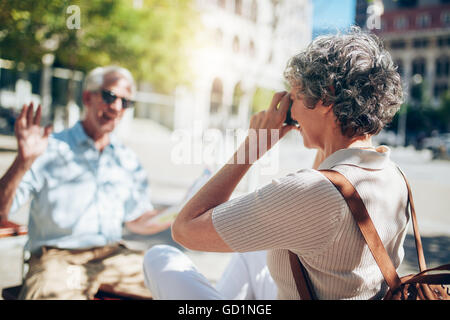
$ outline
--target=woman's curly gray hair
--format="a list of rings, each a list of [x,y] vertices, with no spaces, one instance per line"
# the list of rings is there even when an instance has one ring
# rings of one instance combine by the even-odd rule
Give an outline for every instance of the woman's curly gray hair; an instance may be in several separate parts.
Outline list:
[[[284,73],[286,79],[292,87],[299,87],[298,93],[303,94],[307,108],[313,108],[320,99],[324,105],[333,104],[333,111],[340,124],[343,135],[351,137],[379,133],[383,127],[391,121],[403,101],[401,80],[397,68],[390,55],[384,48],[382,42],[374,35],[362,31],[355,27],[347,34],[342,34],[318,37],[303,51],[290,59]]]

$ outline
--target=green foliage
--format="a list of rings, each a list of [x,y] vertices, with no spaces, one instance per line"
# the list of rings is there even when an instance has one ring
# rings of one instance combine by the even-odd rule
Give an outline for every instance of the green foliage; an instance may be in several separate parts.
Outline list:
[[[448,91],[441,97],[441,101],[439,107],[433,107],[425,103],[417,103],[404,104],[396,115],[391,123],[388,127],[388,129],[396,131],[398,125],[399,115],[406,113],[406,129],[409,134],[414,135],[420,132],[429,135],[436,130],[440,132],[450,132],[450,91]]]
[[[276,91],[264,88],[257,88],[254,94],[252,104],[252,113],[255,113],[268,109],[272,100],[272,98]]]
[[[450,90],[447,90],[442,96],[439,110],[439,114],[441,121],[442,121],[447,132],[450,132]]]
[[[440,106],[432,106],[431,97],[427,94],[428,90],[428,84],[425,80],[411,87],[411,96],[408,103],[405,103],[394,118],[388,129],[397,130],[399,116],[406,112],[406,128],[407,134],[413,136],[419,133],[429,135],[434,131],[445,132],[450,130],[450,95],[448,91],[440,98]]]
[[[87,71],[99,65],[116,64],[129,68],[138,80],[149,81],[157,90],[167,92],[171,90],[179,83],[187,83],[192,76],[188,64],[189,47],[192,43],[197,26],[198,17],[191,0],[143,0],[142,8],[133,8],[133,0],[76,0],[72,1],[56,0],[19,0],[1,0],[0,5],[0,57],[7,59],[23,62],[29,70],[40,66],[42,57],[46,53],[52,51],[55,56],[55,64],[69,68]],[[80,29],[69,29],[66,24],[67,20],[73,14],[66,12],[69,5],[77,5],[80,9]],[[49,50],[48,44],[57,43],[55,51]]]
[[[244,93],[241,87],[240,83],[238,83],[235,87],[233,95],[232,108],[231,113],[234,114],[238,114],[240,101],[241,101],[242,96]]]

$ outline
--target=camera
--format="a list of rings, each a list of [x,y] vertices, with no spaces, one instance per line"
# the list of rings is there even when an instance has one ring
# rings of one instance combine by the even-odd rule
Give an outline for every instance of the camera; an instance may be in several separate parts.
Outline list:
[[[290,99],[290,102],[286,117],[284,124],[289,125],[294,125],[298,126],[298,122],[293,119],[292,119],[291,115],[291,111],[293,103],[293,101],[294,100]]]

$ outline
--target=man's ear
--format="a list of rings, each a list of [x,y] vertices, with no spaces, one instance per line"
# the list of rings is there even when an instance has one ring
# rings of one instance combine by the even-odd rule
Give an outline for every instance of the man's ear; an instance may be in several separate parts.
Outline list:
[[[92,92],[88,91],[83,91],[82,96],[82,100],[83,104],[85,107],[89,107],[91,103],[92,97]]]

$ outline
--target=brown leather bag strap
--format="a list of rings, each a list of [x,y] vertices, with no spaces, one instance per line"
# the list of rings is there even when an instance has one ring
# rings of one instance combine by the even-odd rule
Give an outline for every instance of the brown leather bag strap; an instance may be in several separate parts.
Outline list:
[[[328,178],[341,194],[346,201],[353,216],[362,233],[365,240],[390,289],[394,290],[398,288],[401,283],[400,279],[392,262],[376,230],[364,204],[360,196],[354,187],[343,175],[336,171],[330,170],[320,170],[320,172]]]
[[[425,270],[415,275],[416,276],[424,275],[424,274],[435,271],[450,271],[450,264],[446,264],[444,265],[443,265],[436,267]]]
[[[413,199],[411,190],[410,185],[406,177],[402,171],[398,166],[397,168],[403,177],[405,181],[407,187],[408,193],[408,199],[410,210],[410,214],[412,219],[412,223],[414,234],[416,246],[419,268],[421,272],[427,269],[422,245],[421,238],[419,230],[418,225]]]
[[[405,283],[403,284],[418,283],[437,284],[446,285],[450,284],[450,273],[440,273],[431,275],[427,273],[434,271],[450,271],[450,264],[445,264],[447,265],[442,265],[438,267],[426,270],[420,273],[415,275],[402,283]]]
[[[295,281],[298,292],[302,300],[317,300],[311,283],[306,270],[296,254],[289,250],[289,258],[291,267]]]

